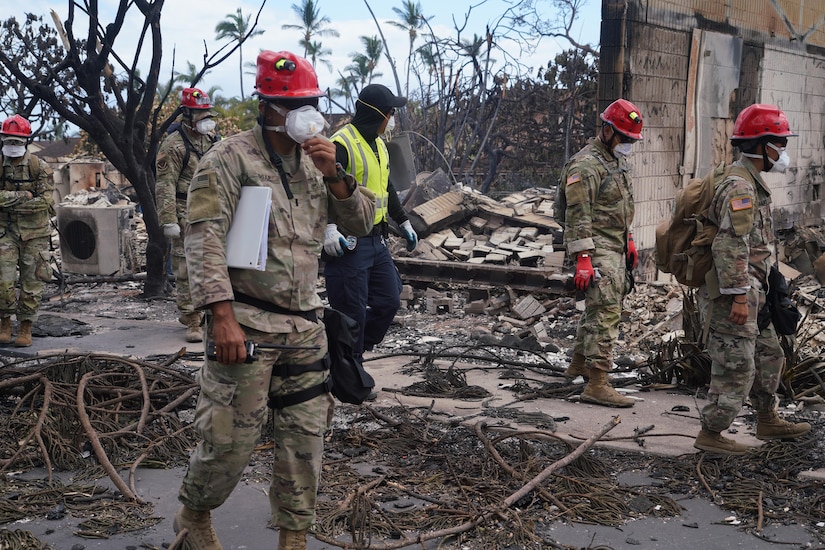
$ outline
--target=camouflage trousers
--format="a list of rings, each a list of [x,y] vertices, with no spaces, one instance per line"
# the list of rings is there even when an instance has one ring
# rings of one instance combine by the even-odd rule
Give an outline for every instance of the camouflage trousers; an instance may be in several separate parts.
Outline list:
[[[624,255],[613,253],[595,254],[592,261],[594,268],[598,269],[599,275],[594,285],[585,292],[585,311],[580,315],[573,352],[584,356],[588,366],[608,371],[612,369],[613,361],[613,350],[618,339],[623,297],[628,293],[629,287]]]
[[[203,317],[201,312],[195,310],[191,297],[187,266],[184,247],[184,243],[183,234],[182,237],[171,239],[171,253],[172,267],[175,277],[176,301],[179,313],[179,321],[183,324],[188,326],[193,323],[199,324]],[[180,225],[185,231],[185,222],[181,222]]]
[[[709,299],[707,287],[703,286],[696,292],[702,319],[706,320],[710,314],[707,348],[711,361],[711,380],[708,395],[708,404],[701,409],[702,426],[714,432],[724,431],[730,426],[742,408],[746,396],[750,396],[751,403],[758,412],[768,412],[776,406],[776,395],[785,359],[778,337],[772,324],[760,331],[757,326],[757,313],[765,305],[766,296],[757,282],[747,294],[749,308],[748,321],[743,325],[738,325],[728,320],[733,300],[731,295],[723,295],[713,300]]]
[[[47,258],[49,247],[49,237],[38,237],[24,241],[14,231],[7,231],[0,238],[0,316],[7,317],[16,314],[18,321],[35,321],[41,301],[45,282],[51,278],[51,269]],[[15,287],[19,268],[20,292],[18,297]]]
[[[285,378],[272,375],[282,364],[309,364],[323,357],[327,350],[324,325],[319,322],[317,328],[302,333],[268,334],[244,327],[247,337],[254,342],[295,346],[319,346],[318,350],[257,350],[257,360],[250,364],[226,365],[207,359],[198,376],[201,391],[196,409],[194,426],[203,439],[193,452],[179,495],[181,502],[191,509],[199,511],[213,510],[225,502],[239,481],[261,436],[263,426],[268,416],[267,398],[270,391],[282,396],[316,385],[326,378],[328,371],[308,372]],[[315,521],[315,507],[321,471],[325,433],[331,425],[334,403],[331,394],[327,393],[296,405],[272,411],[273,467],[269,495],[273,525],[292,530],[308,529]],[[211,336],[211,325],[207,319],[207,331]]]

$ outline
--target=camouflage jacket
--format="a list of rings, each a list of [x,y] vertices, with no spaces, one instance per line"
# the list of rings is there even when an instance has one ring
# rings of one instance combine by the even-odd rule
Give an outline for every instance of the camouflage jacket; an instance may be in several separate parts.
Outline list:
[[[213,142],[209,136],[187,134],[191,144],[189,158],[186,166],[182,166],[186,156],[186,145],[180,132],[176,131],[166,137],[161,144],[156,159],[156,203],[160,225],[179,223],[183,225],[186,219],[186,196],[190,182],[200,158],[212,146]]]
[[[745,156],[733,164],[746,168],[751,176],[750,181],[731,174],[717,189],[709,209],[709,218],[720,228],[711,246],[719,289],[722,294],[740,293],[751,288],[751,278],[756,278],[767,291],[767,276],[771,265],[776,261],[776,250],[771,209],[771,193],[758,171]]]
[[[632,182],[626,162],[623,157],[616,158],[598,138],[592,138],[588,145],[575,154],[567,163],[562,173],[561,181],[566,199],[565,227],[564,238],[568,253],[572,255],[583,251],[595,249],[595,253],[608,252],[625,253],[627,236],[631,229],[634,213]]]
[[[254,129],[231,136],[214,145],[203,157],[190,184],[187,202],[189,225],[185,232],[185,247],[192,299],[196,308],[203,308],[220,301],[233,300],[237,291],[291,311],[312,311],[322,307],[316,286],[327,217],[336,223],[344,234],[362,236],[371,231],[374,213],[374,196],[362,186],[356,186],[351,196],[342,200],[335,198],[322,180],[322,175],[307,156],[301,154],[295,173],[288,175],[288,185],[294,197],[289,198],[274,165],[270,161],[259,124]],[[232,222],[242,186],[269,186],[272,190],[272,204],[268,233],[268,255],[265,270],[227,268],[226,263],[226,234]],[[315,326],[301,317],[275,314],[236,301],[233,305],[236,320],[241,324],[261,331],[277,333],[308,329]]]
[[[48,164],[27,151],[21,162],[12,165],[12,159],[0,155],[0,165],[3,171],[0,180],[0,235],[11,230],[24,240],[51,235],[49,222],[53,209],[53,195],[54,185],[53,172]],[[26,191],[30,192],[34,198],[28,199],[21,195]]]

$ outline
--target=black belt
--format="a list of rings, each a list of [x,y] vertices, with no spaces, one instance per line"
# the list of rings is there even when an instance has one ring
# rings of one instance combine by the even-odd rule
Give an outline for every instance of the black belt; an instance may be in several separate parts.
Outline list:
[[[235,301],[249,305],[269,312],[287,315],[292,315],[301,317],[311,322],[318,322],[318,319],[316,310],[302,311],[296,311],[287,309],[266,301],[235,291],[234,293]]]
[[[378,224],[374,225],[370,233],[370,236],[377,236],[388,237],[388,224],[385,222],[379,222]]]

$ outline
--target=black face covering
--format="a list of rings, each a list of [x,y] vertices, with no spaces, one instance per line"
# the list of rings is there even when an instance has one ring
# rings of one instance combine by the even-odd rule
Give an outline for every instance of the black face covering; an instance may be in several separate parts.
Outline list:
[[[351,122],[358,130],[365,139],[370,143],[374,142],[378,135],[378,130],[385,120],[387,118],[374,108],[359,101],[356,104],[356,112]]]

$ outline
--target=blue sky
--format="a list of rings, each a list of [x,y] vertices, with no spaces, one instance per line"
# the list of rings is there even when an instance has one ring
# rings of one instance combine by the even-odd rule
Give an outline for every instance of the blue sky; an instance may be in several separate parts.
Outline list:
[[[176,69],[185,72],[187,62],[200,64],[204,54],[204,41],[210,54],[217,50],[214,26],[239,7],[247,14],[255,16],[261,4],[260,0],[247,0],[232,2],[192,2],[188,0],[166,0],[161,20],[164,44],[164,71],[160,79],[168,79],[174,53]],[[317,67],[321,88],[334,87],[338,72],[351,62],[351,54],[362,49],[360,35],[378,35],[377,29],[364,0],[317,0],[321,13],[331,20],[330,27],[339,31],[340,37],[319,37],[325,47],[334,51],[329,58],[335,72],[330,72],[323,64]],[[453,18],[461,25],[469,12],[470,17],[462,37],[469,39],[475,34],[483,35],[487,24],[495,24],[512,4],[514,0],[477,0],[473,2],[450,0],[418,0],[437,37],[455,36]],[[244,61],[254,61],[260,49],[289,50],[302,55],[303,51],[298,45],[300,33],[280,29],[283,23],[298,24],[299,20],[291,8],[291,4],[300,4],[300,0],[268,0],[259,20],[259,28],[266,32],[244,44]],[[370,0],[370,6],[378,19],[403,78],[403,66],[408,50],[408,34],[384,21],[398,19],[391,7],[401,7],[401,0]],[[220,94],[228,97],[240,95],[239,59],[236,54],[206,76],[202,82],[202,88],[220,87]],[[518,51],[516,44],[502,41],[501,46],[533,72],[569,45],[549,39],[543,39],[534,53]],[[573,34],[583,42],[598,45],[601,0],[585,0],[581,15],[573,27]],[[50,24],[49,10],[53,9],[65,20],[68,13],[68,0],[27,0],[18,11],[7,8],[5,17],[15,16],[22,18],[24,11],[44,15]],[[116,50],[123,54],[132,55],[139,25],[128,25],[116,42]],[[389,64],[383,57],[377,70],[385,74],[378,81],[394,87]],[[556,13],[552,0],[536,0],[547,19],[554,19]],[[248,96],[253,90],[254,76],[244,75],[244,93]],[[115,5],[114,0],[103,0],[100,5]],[[100,21],[104,26],[112,19]],[[501,62],[505,56],[499,55],[497,59]]]

